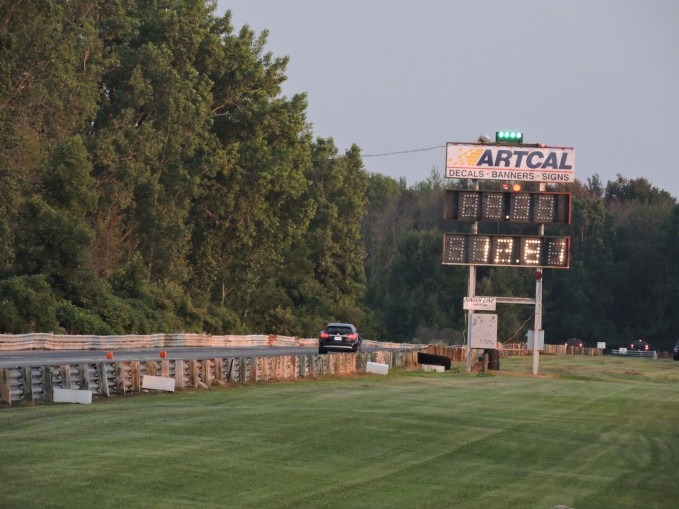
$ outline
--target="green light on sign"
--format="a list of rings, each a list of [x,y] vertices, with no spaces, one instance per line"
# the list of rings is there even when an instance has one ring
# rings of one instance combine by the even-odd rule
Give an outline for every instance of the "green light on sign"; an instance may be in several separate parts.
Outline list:
[[[523,133],[514,131],[497,131],[496,134],[496,142],[500,143],[521,144],[523,141]]]

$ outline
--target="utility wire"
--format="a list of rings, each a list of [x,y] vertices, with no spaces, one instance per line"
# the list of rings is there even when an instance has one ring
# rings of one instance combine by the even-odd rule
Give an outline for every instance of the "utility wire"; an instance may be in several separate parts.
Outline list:
[[[445,144],[444,146],[438,146],[427,148],[409,150],[392,152],[387,153],[371,154],[367,154],[360,156],[364,158],[371,157],[377,157],[409,153],[425,151],[433,150],[443,148],[445,148]]]

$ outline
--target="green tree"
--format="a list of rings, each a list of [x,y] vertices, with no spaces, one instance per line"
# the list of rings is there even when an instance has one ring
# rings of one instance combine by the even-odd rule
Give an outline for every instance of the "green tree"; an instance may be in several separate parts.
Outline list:
[[[465,268],[443,266],[441,262],[442,235],[437,231],[411,231],[401,239],[396,257],[390,267],[384,317],[384,339],[401,341],[415,339],[418,328],[463,330],[464,317],[462,306],[462,298],[466,295]]]

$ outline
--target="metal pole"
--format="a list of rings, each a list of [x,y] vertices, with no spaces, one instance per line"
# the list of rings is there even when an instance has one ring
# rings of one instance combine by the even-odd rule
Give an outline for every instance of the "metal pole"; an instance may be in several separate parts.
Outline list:
[[[467,371],[469,374],[472,370],[472,350],[471,346],[472,334],[472,322],[474,310],[470,309],[467,315]],[[475,297],[476,277],[476,266],[470,264],[469,269],[468,292],[468,297]],[[476,220],[472,226],[472,234],[478,234],[478,223]],[[479,190],[479,184],[477,180],[473,181],[473,189],[477,191]]]
[[[542,277],[538,277],[536,280],[535,313],[533,340],[533,375],[537,375],[539,371],[539,335],[542,328]],[[542,276],[543,272],[541,268],[536,271]]]
[[[533,375],[538,375],[539,371],[539,347],[538,349],[540,331],[542,328],[542,288],[543,272],[542,268],[538,268],[536,272],[536,285],[534,323],[533,342]],[[540,224],[539,229],[539,234],[542,238],[544,236],[545,228],[545,224]],[[543,193],[546,189],[546,184],[540,182],[539,190]]]
[[[474,310],[469,309],[467,316],[467,372],[470,373],[472,369],[472,351],[471,347],[472,327],[472,322]],[[476,273],[476,266],[469,266],[468,295],[470,297],[475,297]]]

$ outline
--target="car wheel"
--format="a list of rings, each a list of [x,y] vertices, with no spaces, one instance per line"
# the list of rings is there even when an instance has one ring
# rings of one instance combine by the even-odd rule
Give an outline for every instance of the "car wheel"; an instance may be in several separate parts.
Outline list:
[[[325,354],[327,352],[325,348],[319,346],[318,353],[321,354]]]

